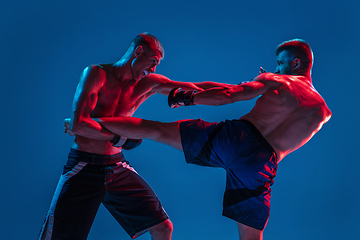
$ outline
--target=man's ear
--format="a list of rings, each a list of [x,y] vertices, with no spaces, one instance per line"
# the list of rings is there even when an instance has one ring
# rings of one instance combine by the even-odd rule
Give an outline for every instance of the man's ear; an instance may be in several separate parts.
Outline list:
[[[301,62],[299,58],[295,58],[292,62],[293,68],[293,70],[299,69],[301,65]]]
[[[142,49],[144,48],[140,45],[136,47],[134,51],[134,55],[136,58],[140,55],[143,54],[144,49]]]

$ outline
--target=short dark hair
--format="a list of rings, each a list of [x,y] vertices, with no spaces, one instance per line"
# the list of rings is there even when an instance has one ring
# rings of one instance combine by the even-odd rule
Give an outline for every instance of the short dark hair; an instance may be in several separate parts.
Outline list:
[[[140,45],[144,47],[147,50],[151,49],[155,51],[157,50],[161,53],[161,57],[163,60],[164,56],[164,49],[162,45],[158,39],[153,35],[150,34],[146,32],[144,32],[135,37],[130,44],[129,48],[130,48],[133,50]]]
[[[278,45],[276,51],[276,56],[278,56],[282,51],[286,51],[290,54],[295,58],[299,58],[301,62],[302,68],[309,69],[313,68],[312,67],[313,61],[313,53],[311,48],[309,44],[305,41],[301,39],[293,39],[284,42]]]

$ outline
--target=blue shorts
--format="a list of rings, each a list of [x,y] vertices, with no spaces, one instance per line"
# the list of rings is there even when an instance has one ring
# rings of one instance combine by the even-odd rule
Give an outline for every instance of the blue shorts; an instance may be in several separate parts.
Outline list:
[[[122,152],[115,155],[101,155],[78,151],[72,148],[57,187],[48,213],[38,239],[59,239],[63,240],[67,239],[86,240],[100,203],[104,205],[129,235],[134,238],[146,232],[148,228],[165,221],[168,217],[159,200],[151,188],[135,171],[124,158]]]
[[[259,230],[263,230],[268,220],[270,212],[270,203],[271,191],[270,187],[276,174],[277,164],[275,151],[256,128],[249,122],[245,120],[226,120],[225,122],[211,123],[199,119],[185,121],[180,123],[180,130],[182,145],[187,163],[190,163],[202,166],[219,167],[226,169],[226,187],[223,202],[223,215],[241,223]]]

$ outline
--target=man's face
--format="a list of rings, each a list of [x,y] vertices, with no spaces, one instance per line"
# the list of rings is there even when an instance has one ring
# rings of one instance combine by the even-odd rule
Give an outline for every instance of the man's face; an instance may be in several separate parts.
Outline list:
[[[277,65],[275,73],[280,74],[284,74],[291,75],[292,73],[292,66],[293,56],[290,55],[289,52],[284,50],[285,51],[280,52],[277,57]]]
[[[161,53],[158,51],[150,50],[152,49],[148,50],[143,49],[144,51],[140,54],[139,54],[137,58],[134,59],[132,64],[133,76],[135,80],[139,80],[144,77],[148,74],[150,73],[154,73],[156,68],[160,63],[161,59]]]

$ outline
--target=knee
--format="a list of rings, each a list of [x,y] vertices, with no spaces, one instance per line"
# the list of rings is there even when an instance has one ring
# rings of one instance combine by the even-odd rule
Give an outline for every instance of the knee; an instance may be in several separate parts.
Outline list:
[[[168,219],[163,222],[159,224],[157,225],[159,225],[159,229],[161,232],[171,234],[173,230],[173,226],[172,222]]]
[[[150,228],[149,229],[150,234],[153,235],[171,236],[173,230],[173,226],[172,222],[168,219],[163,222],[156,225]]]

